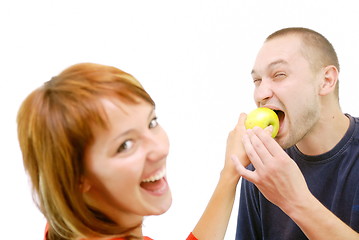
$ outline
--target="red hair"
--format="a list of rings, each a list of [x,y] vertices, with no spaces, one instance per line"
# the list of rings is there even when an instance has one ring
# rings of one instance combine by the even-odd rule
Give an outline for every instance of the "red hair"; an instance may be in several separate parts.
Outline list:
[[[155,106],[154,102],[138,81],[131,75],[114,67],[89,63],[81,63],[70,67],[31,93],[24,101],[19,110],[17,119],[18,127],[18,137],[23,157],[24,166],[31,180],[33,190],[34,200],[48,221],[49,227],[48,239],[75,239],[83,237],[125,236],[129,229],[123,229],[101,213],[93,210],[86,203],[79,188],[81,179],[84,169],[84,157],[85,151],[93,139],[92,126],[96,125],[106,128],[106,117],[99,99],[104,98],[116,98],[127,103],[136,103],[139,98]]]

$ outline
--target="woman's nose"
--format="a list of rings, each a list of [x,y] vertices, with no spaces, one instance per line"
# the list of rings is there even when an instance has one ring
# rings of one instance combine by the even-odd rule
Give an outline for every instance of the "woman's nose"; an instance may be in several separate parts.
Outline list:
[[[147,159],[147,160],[155,162],[155,161],[159,161],[167,157],[167,156],[169,152],[169,140],[166,133],[164,132],[160,132],[162,133],[156,133],[158,134],[151,133],[146,136]]]

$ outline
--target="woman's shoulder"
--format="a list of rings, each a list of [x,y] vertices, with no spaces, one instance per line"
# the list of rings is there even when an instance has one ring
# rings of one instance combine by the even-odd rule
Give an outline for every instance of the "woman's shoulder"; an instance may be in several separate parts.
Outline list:
[[[49,226],[47,225],[49,224],[46,224],[45,229],[44,240],[47,240],[47,235]],[[142,240],[153,240],[153,239],[148,237],[144,237],[144,239]],[[115,240],[125,240],[122,238],[114,238],[116,239],[112,239]]]

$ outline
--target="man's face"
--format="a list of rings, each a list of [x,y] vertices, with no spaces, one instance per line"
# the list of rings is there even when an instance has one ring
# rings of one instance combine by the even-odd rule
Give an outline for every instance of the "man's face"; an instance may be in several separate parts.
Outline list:
[[[252,72],[252,77],[255,85],[254,96],[255,101],[258,107],[267,107],[277,111],[280,121],[280,128],[276,140],[284,149],[294,145],[306,136],[312,129],[319,119],[320,113],[320,101],[318,93],[319,89],[319,82],[308,61],[302,54],[303,47],[301,43],[301,39],[295,35],[280,37],[265,42],[258,54]]]

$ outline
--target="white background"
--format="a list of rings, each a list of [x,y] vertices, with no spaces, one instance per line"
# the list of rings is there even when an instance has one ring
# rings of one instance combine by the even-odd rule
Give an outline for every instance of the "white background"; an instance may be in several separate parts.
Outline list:
[[[253,88],[250,73],[255,56],[265,37],[274,31],[284,27],[297,26],[308,27],[320,32],[328,38],[337,50],[342,69],[340,77],[340,91],[342,110],[359,117],[357,98],[358,93],[359,17],[356,1],[312,0],[291,1],[287,0],[258,1],[252,0],[184,0],[180,1],[160,0],[111,0],[94,1],[90,0],[12,0],[0,2],[0,146],[1,150],[0,181],[0,239],[17,239],[38,240],[42,239],[45,222],[32,201],[27,177],[23,169],[16,133],[16,114],[21,101],[34,89],[70,65],[80,62],[93,62],[112,65],[130,73],[140,80],[157,103],[157,112],[160,122],[168,132],[171,142],[171,152],[168,159],[168,175],[174,199],[171,209],[162,216],[148,217],[144,223],[144,233],[157,240],[185,239],[200,217],[215,186],[223,164],[226,138],[241,112],[247,112],[255,107],[252,97]],[[234,239],[238,201],[237,197],[226,239]]]

